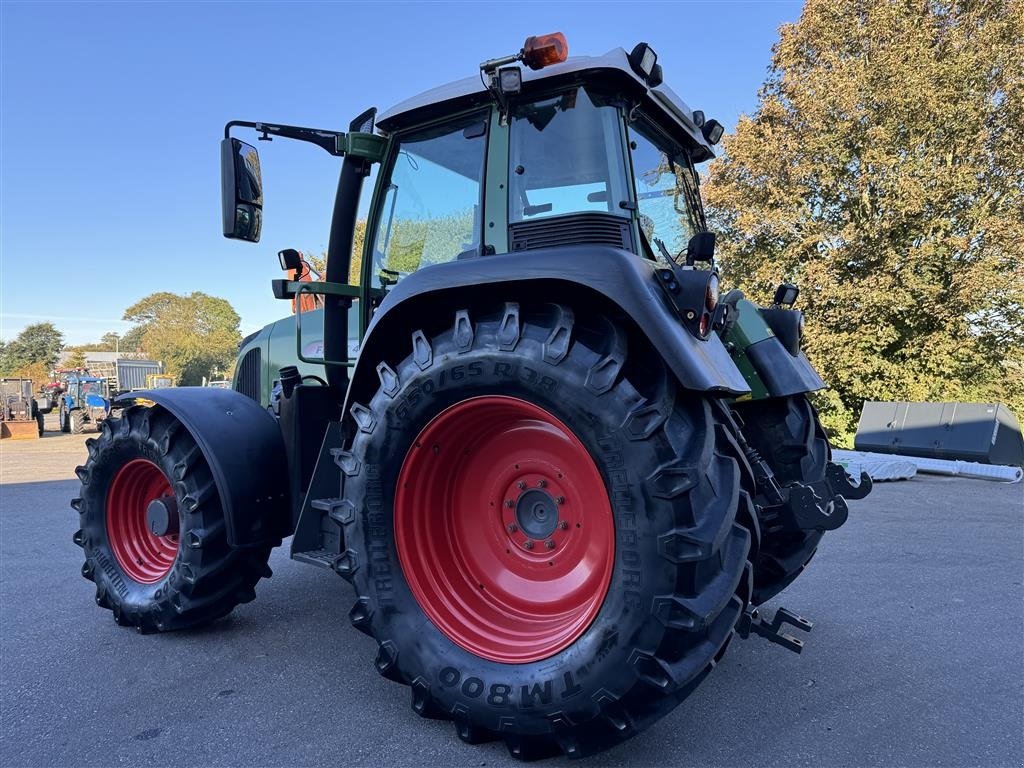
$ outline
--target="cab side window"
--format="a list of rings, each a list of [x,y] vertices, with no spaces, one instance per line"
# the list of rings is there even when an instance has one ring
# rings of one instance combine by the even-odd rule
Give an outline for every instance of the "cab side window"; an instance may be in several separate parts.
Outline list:
[[[486,149],[486,113],[479,113],[446,125],[402,136],[396,151],[392,156],[390,173],[375,227],[373,251],[373,287],[386,289],[404,276],[424,267],[455,260],[461,256],[479,255],[481,242],[480,213]]]

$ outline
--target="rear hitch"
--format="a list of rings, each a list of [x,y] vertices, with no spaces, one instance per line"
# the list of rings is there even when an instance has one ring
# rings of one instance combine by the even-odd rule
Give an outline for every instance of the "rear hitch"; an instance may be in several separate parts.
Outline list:
[[[787,508],[797,529],[825,531],[834,530],[842,526],[848,518],[849,509],[844,496],[834,494],[831,499],[822,499],[810,485],[794,484],[789,490],[789,496]]]
[[[756,608],[749,608],[742,614],[737,627],[737,632],[742,639],[748,639],[752,634],[760,636],[770,641],[798,654],[802,652],[805,642],[781,631],[784,624],[788,624],[804,632],[811,632],[813,625],[810,621],[783,608],[777,610],[773,619],[770,623],[763,619]]]

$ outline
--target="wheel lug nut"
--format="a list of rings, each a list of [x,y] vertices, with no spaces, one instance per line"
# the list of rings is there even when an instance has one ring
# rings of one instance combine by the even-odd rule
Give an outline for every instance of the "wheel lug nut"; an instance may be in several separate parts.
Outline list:
[[[538,487],[543,488],[547,487],[548,483],[545,479],[542,479],[538,481]]]
[[[514,533],[518,530],[517,525],[513,524],[509,524],[507,527],[507,531],[510,533]]]
[[[515,502],[511,499],[507,499],[504,503],[507,508],[512,508],[515,506]]]
[[[565,502],[565,497],[563,496],[557,496],[555,500],[556,504],[563,505]]]
[[[545,543],[546,549],[550,550],[554,549],[556,545],[554,540],[550,539],[548,539]]]
[[[517,488],[521,490],[525,490],[527,486],[525,482],[521,480],[517,482]]]
[[[566,530],[570,527],[568,521],[563,520],[559,522],[559,526],[561,530]]]
[[[532,550],[534,547],[534,542],[531,540],[526,540],[523,545],[524,548],[528,550]]]

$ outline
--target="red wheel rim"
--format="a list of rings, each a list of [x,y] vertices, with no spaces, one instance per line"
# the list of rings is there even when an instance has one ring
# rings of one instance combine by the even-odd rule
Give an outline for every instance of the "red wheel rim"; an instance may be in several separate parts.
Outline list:
[[[137,582],[147,584],[159,581],[170,571],[178,552],[178,535],[155,536],[147,527],[147,508],[151,501],[166,496],[173,496],[172,488],[162,470],[150,460],[140,458],[129,461],[118,470],[108,491],[106,520],[109,543],[119,565],[127,576]]]
[[[565,424],[538,406],[513,397],[488,396],[466,400],[443,411],[423,429],[406,456],[399,475],[395,507],[395,535],[398,554],[407,582],[424,613],[452,642],[481,657],[503,663],[525,663],[549,657],[572,644],[589,626],[603,603],[611,577],[615,549],[614,526],[610,502],[601,475],[585,447]]]

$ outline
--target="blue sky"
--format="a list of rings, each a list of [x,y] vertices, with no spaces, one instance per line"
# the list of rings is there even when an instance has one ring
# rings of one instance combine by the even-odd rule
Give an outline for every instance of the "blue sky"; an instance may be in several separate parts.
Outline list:
[[[249,119],[339,129],[369,105],[384,108],[422,90],[475,73],[481,60],[516,51],[526,36],[558,30],[567,34],[571,54],[597,54],[646,39],[658,52],[666,80],[690,105],[732,127],[740,113],[753,111],[780,23],[798,19],[801,2],[573,3],[334,4],[330,3],[5,3],[0,8],[0,338],[10,340],[25,324],[51,319],[72,343],[85,343],[128,326],[119,320],[125,307],[153,291],[202,291],[229,299],[241,316],[243,333],[257,329],[289,310],[272,298],[268,281],[280,275],[275,252],[288,246],[311,251],[325,248],[339,162],[315,146],[281,140],[260,146],[266,199],[263,238],[257,246],[226,240],[220,234],[219,141],[227,119]]]

